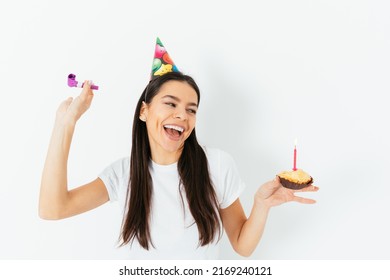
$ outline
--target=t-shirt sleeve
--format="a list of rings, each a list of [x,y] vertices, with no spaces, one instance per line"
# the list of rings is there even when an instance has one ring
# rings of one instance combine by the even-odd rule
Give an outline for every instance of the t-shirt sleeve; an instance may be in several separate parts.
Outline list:
[[[241,179],[235,162],[233,158],[227,153],[223,151],[220,151],[219,162],[219,180],[220,208],[223,209],[229,206],[237,199],[238,199],[242,192],[245,188],[245,183]]]
[[[126,191],[129,181],[129,177],[130,167],[129,158],[121,158],[108,166],[97,176],[103,181],[108,192],[110,202],[117,201],[125,189]]]

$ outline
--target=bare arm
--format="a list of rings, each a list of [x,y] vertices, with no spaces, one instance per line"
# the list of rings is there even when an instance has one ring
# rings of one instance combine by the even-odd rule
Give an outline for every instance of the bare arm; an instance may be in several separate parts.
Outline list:
[[[294,201],[307,204],[315,203],[315,201],[311,199],[299,197],[294,195],[295,191],[282,187],[278,178],[274,180],[266,183],[260,187],[255,196],[254,203],[249,217],[247,219],[238,198],[231,206],[220,210],[220,211],[226,233],[232,246],[237,253],[243,256],[247,257],[251,255],[257,246],[262,236],[265,226],[270,208],[290,201]],[[298,191],[317,191],[319,187],[310,186]]]
[[[246,257],[250,256],[259,242],[263,233],[269,210],[269,208],[254,204],[250,215],[248,219],[246,217],[238,198],[234,203],[225,209],[220,210],[225,230],[234,250],[239,254]]]
[[[42,219],[61,219],[87,211],[102,204],[108,200],[108,194],[103,182],[99,178],[87,184],[71,191],[68,191],[67,173],[67,165],[69,152],[75,127],[78,120],[89,108],[93,98],[93,93],[88,82],[84,82],[84,87],[80,95],[74,99],[70,98],[61,103],[57,111],[56,118],[41,179],[41,183],[39,205],[39,214]]]

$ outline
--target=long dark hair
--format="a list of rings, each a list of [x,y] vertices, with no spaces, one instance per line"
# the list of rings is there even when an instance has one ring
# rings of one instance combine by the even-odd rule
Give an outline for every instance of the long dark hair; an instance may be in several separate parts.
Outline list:
[[[198,86],[192,78],[179,72],[171,72],[162,76],[152,79],[143,92],[138,102],[134,115],[132,137],[132,145],[130,163],[130,178],[127,193],[125,212],[122,224],[121,237],[121,245],[132,243],[135,237],[144,249],[148,250],[150,245],[153,246],[150,231],[150,219],[153,184],[149,169],[149,165],[151,154],[146,124],[139,119],[142,102],[149,104],[157,93],[163,84],[172,80],[184,82],[188,84],[196,91],[198,98],[198,105],[200,101],[200,92]],[[207,158],[204,151],[197,141],[195,128],[186,140],[184,144],[183,150],[178,162],[178,171],[180,178],[180,191],[182,186],[184,189],[189,208],[198,229],[199,237],[199,245],[203,246],[213,242],[218,233],[221,237],[221,229],[219,209],[218,203],[215,191],[210,177]]]

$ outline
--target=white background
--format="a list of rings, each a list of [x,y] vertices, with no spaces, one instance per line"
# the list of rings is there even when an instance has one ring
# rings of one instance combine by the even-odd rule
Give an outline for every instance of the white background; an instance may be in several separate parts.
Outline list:
[[[126,250],[116,248],[121,218],[118,205],[110,203],[88,213],[62,221],[50,222],[39,219],[37,212],[40,179],[56,110],[61,101],[79,93],[78,89],[66,87],[68,73],[75,73],[78,80],[91,79],[100,86],[91,108],[77,125],[69,159],[69,182],[72,188],[94,179],[100,171],[113,161],[130,153],[131,127],[135,104],[148,81],[156,39],[158,35],[179,68],[196,79],[202,94],[197,126],[198,137],[202,144],[223,149],[234,157],[248,188],[240,199],[248,215],[256,189],[281,171],[292,168],[294,138],[298,138],[298,166],[309,172],[321,189],[318,193],[305,195],[317,199],[317,205],[303,205],[291,203],[272,209],[262,241],[251,258],[283,260],[288,259],[390,259],[389,197],[390,138],[388,131],[389,110],[388,105],[390,62],[390,5],[388,1],[363,0],[291,1],[286,0],[266,1],[65,1],[1,1],[0,6],[0,144],[0,259],[126,259]],[[242,259],[234,253],[225,237],[222,242],[221,259]]]

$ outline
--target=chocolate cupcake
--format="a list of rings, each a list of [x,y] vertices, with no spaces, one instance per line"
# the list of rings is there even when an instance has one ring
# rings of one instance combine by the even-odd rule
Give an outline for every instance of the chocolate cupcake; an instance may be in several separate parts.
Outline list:
[[[277,175],[280,179],[281,184],[286,188],[297,190],[304,188],[312,184],[313,182],[313,178],[307,173],[301,169],[298,169],[294,171],[286,171],[282,172]]]

